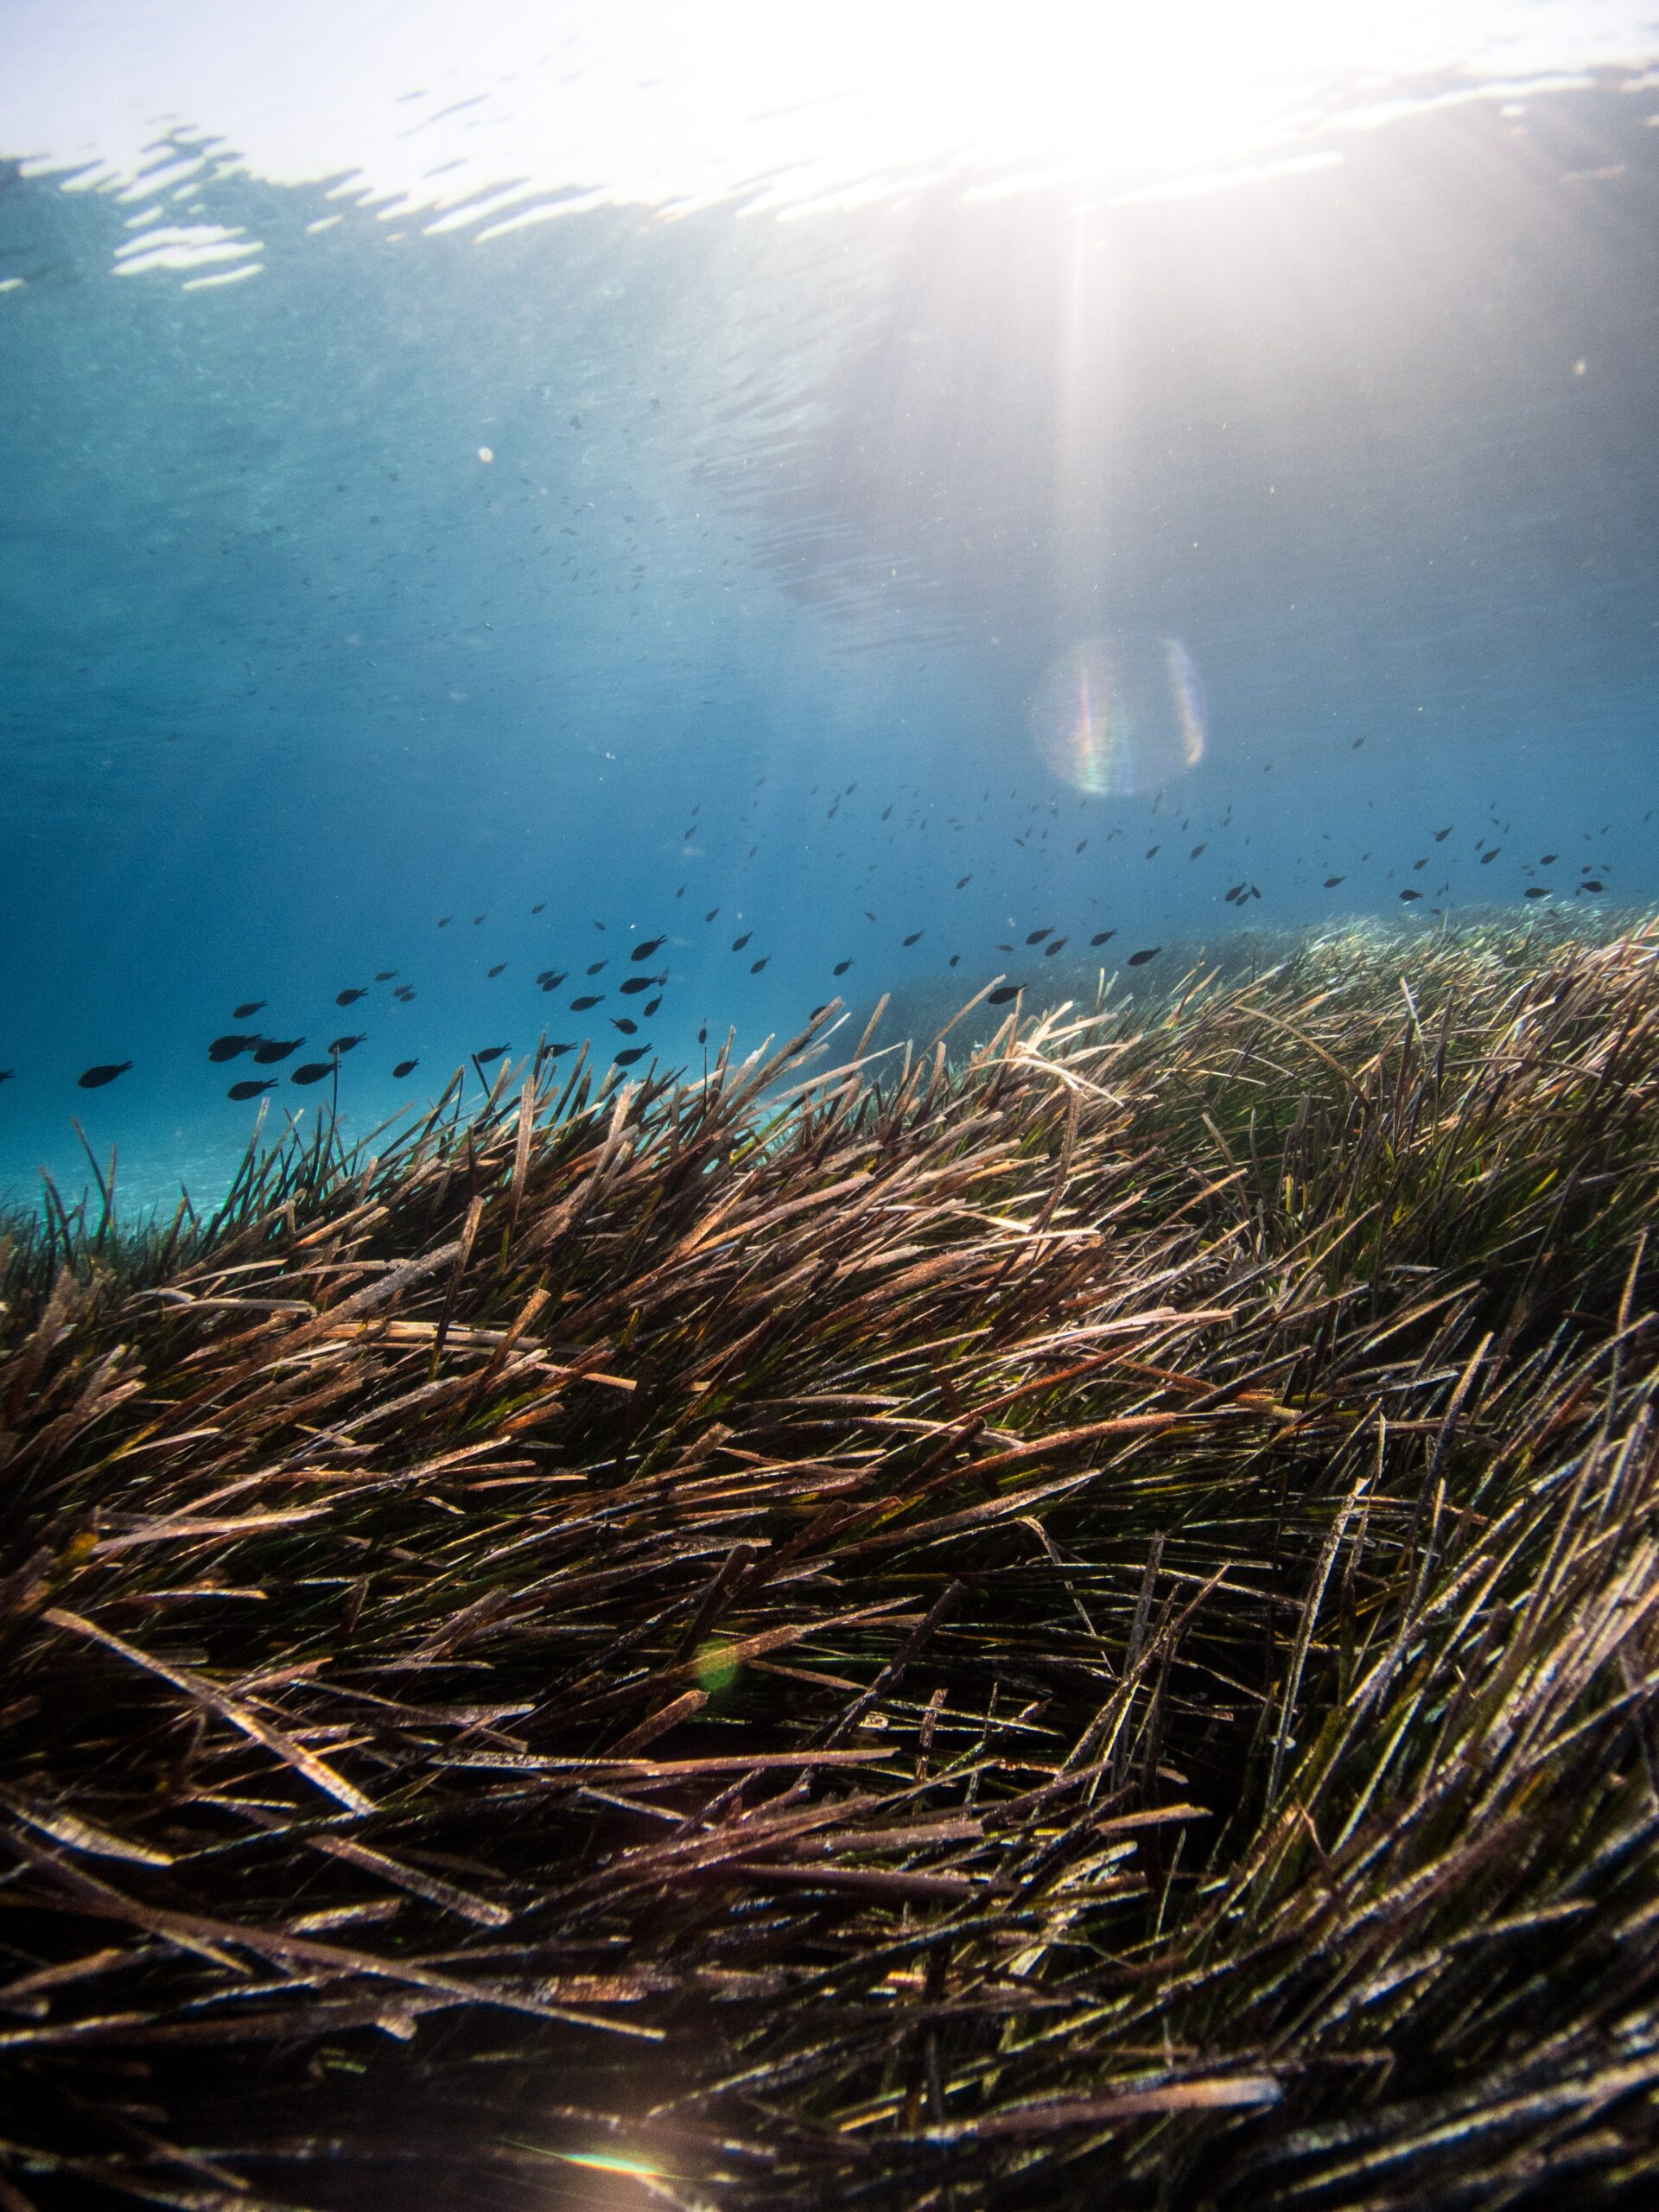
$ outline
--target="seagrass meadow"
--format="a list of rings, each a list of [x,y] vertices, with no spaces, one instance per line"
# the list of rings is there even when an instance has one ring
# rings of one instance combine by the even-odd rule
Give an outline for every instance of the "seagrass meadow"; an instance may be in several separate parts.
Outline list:
[[[1254,979],[1191,977],[1154,1005],[1097,999],[891,1052],[831,1009],[773,1058],[637,1084],[523,1065],[472,1113],[457,1100],[348,1155],[327,1128],[254,1154],[217,1214],[124,1235],[99,1204],[49,1206],[10,1243],[0,1327],[1,2205],[215,2207],[1191,2208],[1644,2205],[1659,2191],[1659,1359],[1652,1236],[1659,1192],[1659,924],[1593,936],[1510,921],[1405,938],[1378,930],[1322,938]]]

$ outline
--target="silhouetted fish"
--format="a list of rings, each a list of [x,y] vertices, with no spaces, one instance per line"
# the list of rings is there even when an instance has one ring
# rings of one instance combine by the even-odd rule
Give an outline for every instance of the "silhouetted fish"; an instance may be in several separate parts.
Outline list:
[[[1530,886],[1525,890],[1524,896],[1530,899],[1543,898],[1552,895],[1549,887],[1537,886]]]
[[[79,1087],[90,1090],[103,1087],[130,1069],[135,1064],[128,1061],[118,1064],[103,1064],[88,1068],[77,1078]]]
[[[643,942],[632,950],[630,959],[636,963],[649,959],[667,939],[664,934]]]
[[[629,1035],[637,1034],[639,1024],[630,1017],[613,1018],[613,1025],[624,1033]]]
[[[544,911],[546,901],[540,901],[532,905],[530,910],[532,915],[537,915]]]
[[[616,1065],[626,1066],[633,1065],[645,1056],[652,1047],[648,1045],[642,1046],[634,1046],[617,1052],[613,1057]]]
[[[257,1035],[227,1034],[214,1039],[208,1048],[209,1061],[223,1063],[256,1047],[262,1041]]]
[[[447,914],[439,919],[436,926],[441,928],[449,925],[453,919],[453,916]]]
[[[1497,857],[1502,849],[1493,848],[1483,854],[1481,857],[1481,865],[1489,864]]]
[[[705,1025],[699,1028],[697,1042],[701,1045],[706,1045],[707,1039],[707,1028]]]
[[[1096,933],[1090,940],[1091,947],[1098,947],[1103,944],[1116,934],[1116,929],[1109,929]]]
[[[659,995],[648,1001],[641,1011],[645,1019],[652,1017],[663,1002]]]
[[[328,1050],[336,1057],[354,1048],[358,1045],[366,1040],[366,1033],[354,1035],[343,1036],[331,1041]]]
[[[412,1073],[418,1065],[418,1059],[412,1058],[401,1061],[395,1065],[392,1071],[394,1079],[402,1080]]]
[[[270,1078],[262,1081],[253,1080],[239,1081],[230,1087],[226,1094],[229,1099],[238,1102],[245,1101],[276,1088],[276,1079]]]
[[[505,971],[507,963],[502,963],[491,966],[487,971],[487,978],[493,979]]]
[[[359,1001],[367,994],[365,988],[349,988],[341,991],[336,995],[335,1001],[336,1005],[343,1007]]]
[[[1033,946],[1042,943],[1046,938],[1052,934],[1052,925],[1029,932],[1025,941],[1028,946]]]
[[[414,987],[405,984],[400,986],[393,994],[394,998],[405,1004],[411,1002],[417,995]]]
[[[1147,963],[1155,957],[1161,950],[1160,944],[1141,950],[1128,956],[1128,964],[1132,967],[1137,967]]]
[[[1552,852],[1541,856],[1540,865],[1544,866],[1554,865],[1560,855]]]
[[[734,952],[741,951],[750,942],[753,931],[747,931],[734,940],[731,948]]]
[[[480,1049],[473,1057],[480,1065],[489,1065],[505,1056],[511,1048],[508,1045],[504,1044]]]
[[[636,995],[651,989],[659,979],[648,976],[627,978],[620,987],[621,995]]]
[[[261,1001],[245,1002],[233,1008],[233,1018],[239,1020],[251,1019],[254,1014],[264,1008],[268,1001]]]
[[[751,974],[758,974],[762,971],[768,963],[770,956],[764,956],[751,963],[750,970]]]
[[[1434,842],[1443,842],[1450,834],[1454,823],[1433,833]]]
[[[1069,940],[1065,937],[1058,937],[1052,939],[1044,947],[1044,957],[1053,957],[1062,950]]]
[[[1190,860],[1194,861],[1202,855],[1206,849],[1205,843],[1201,842],[1192,848],[1189,856]]]
[[[377,971],[373,980],[378,982],[384,982],[392,981],[397,977],[397,970],[387,970],[385,971]]]
[[[588,965],[585,971],[590,977],[602,971],[608,964],[608,958],[603,958]]]
[[[1412,888],[1407,888],[1400,891],[1399,897],[1402,902],[1409,902],[1417,900],[1421,897],[1421,893]]]
[[[705,923],[710,923],[718,916],[720,910],[718,906],[707,912],[705,916]]]
[[[957,880],[955,888],[958,891],[966,886],[972,879],[971,871]]]
[[[601,1002],[604,994],[588,994],[574,998],[571,1002],[572,1010],[584,1011]]]
[[[987,1004],[999,1006],[1009,1003],[1018,996],[1020,987],[1014,985],[1001,986],[988,994]]]
[[[1604,891],[1605,886],[1600,880],[1591,878],[1584,880],[1579,887],[1582,891],[1595,893],[1599,893]]]
[[[1339,886],[1345,879],[1342,874],[1334,874],[1325,879],[1323,887],[1329,889]]]
[[[337,1063],[332,1062],[304,1064],[292,1071],[290,1079],[295,1084],[309,1085],[323,1080],[336,1071]]]
[[[854,963],[851,958],[846,958],[836,963],[832,971],[835,976],[839,976],[847,972]]]
[[[1146,856],[1148,860],[1155,856],[1160,849],[1160,845],[1156,843],[1147,849]]]
[[[906,936],[902,941],[904,947],[908,948],[919,942],[925,933],[922,930],[918,930]]]
[[[289,1057],[306,1041],[302,1037],[290,1040],[267,1040],[257,1044],[253,1054],[256,1063],[262,1065],[273,1065]]]

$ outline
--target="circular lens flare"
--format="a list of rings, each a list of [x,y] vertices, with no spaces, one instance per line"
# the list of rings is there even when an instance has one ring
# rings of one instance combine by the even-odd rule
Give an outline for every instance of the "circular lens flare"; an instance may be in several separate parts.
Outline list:
[[[1073,787],[1090,795],[1127,797],[1159,787],[1198,766],[1207,748],[1207,722],[1202,688],[1191,655],[1179,638],[1122,636],[1095,636],[1078,641],[1046,670],[1031,706],[1031,728],[1039,749],[1052,771]]]

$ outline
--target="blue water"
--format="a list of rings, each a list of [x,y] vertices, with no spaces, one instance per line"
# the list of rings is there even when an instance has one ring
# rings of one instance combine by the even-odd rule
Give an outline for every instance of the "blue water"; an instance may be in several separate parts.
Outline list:
[[[1409,930],[1478,908],[1646,907],[1659,887],[1659,91],[1629,75],[1435,104],[1342,140],[1339,159],[1187,195],[1141,198],[1066,185],[984,195],[956,176],[791,220],[721,203],[674,219],[609,203],[490,241],[392,226],[334,182],[274,185],[231,160],[194,172],[189,218],[263,243],[257,276],[192,290],[176,271],[115,274],[138,200],[63,171],[1,167],[0,307],[0,1192],[30,1202],[41,1166],[79,1188],[79,1121],[135,1206],[220,1187],[258,1111],[224,1096],[233,1080],[271,1077],[272,1126],[331,1096],[286,1079],[343,1034],[338,1098],[353,1130],[432,1095],[480,1048],[553,1039],[701,1070],[700,1029],[748,1050],[828,998],[966,996],[997,974],[1057,996],[1128,956],[1377,915]],[[280,1065],[208,1060],[209,1041],[243,1031],[306,1044]],[[626,1036],[621,980],[665,974],[657,1012]],[[190,156],[190,133],[156,137],[156,162]],[[87,1067],[131,1060],[106,1088],[79,1087]]]

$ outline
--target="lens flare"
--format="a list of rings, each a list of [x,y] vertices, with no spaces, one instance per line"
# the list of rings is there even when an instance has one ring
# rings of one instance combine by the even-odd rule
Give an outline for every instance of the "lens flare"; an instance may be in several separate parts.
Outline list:
[[[1046,670],[1031,706],[1031,728],[1038,748],[1052,771],[1072,786],[1090,795],[1127,797],[1159,787],[1198,766],[1207,748],[1207,721],[1202,688],[1191,655],[1180,639],[1170,637],[1097,636],[1080,640]]]

